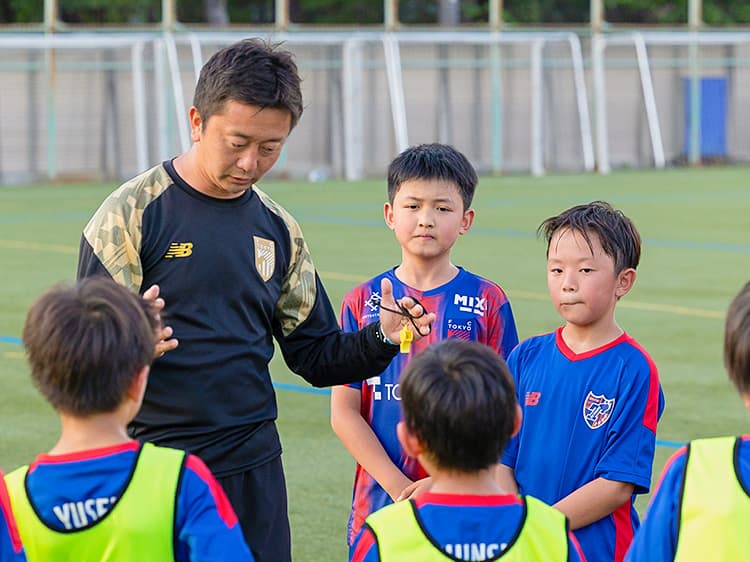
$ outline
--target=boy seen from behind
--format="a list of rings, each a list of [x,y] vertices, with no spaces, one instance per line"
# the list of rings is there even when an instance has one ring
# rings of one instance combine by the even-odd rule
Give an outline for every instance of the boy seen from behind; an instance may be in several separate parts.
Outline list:
[[[532,495],[559,509],[568,517],[588,562],[621,561],[640,522],[634,506],[635,494],[648,492],[654,455],[656,426],[664,404],[656,366],[646,351],[615,322],[615,304],[632,289],[640,256],[640,236],[631,220],[605,202],[576,206],[544,221],[538,231],[547,240],[547,282],[553,304],[566,323],[554,332],[524,340],[511,354],[507,363],[515,379],[517,399],[523,410],[523,421],[518,435],[511,440],[504,453],[500,473],[504,485],[512,486],[515,477],[520,493]]]
[[[497,461],[508,439],[517,431],[521,421],[520,409],[516,402],[511,376],[502,358],[490,348],[475,342],[449,340],[434,344],[411,362],[402,375],[400,385],[404,420],[398,424],[398,437],[406,453],[416,458],[432,477],[432,488],[413,499],[395,503],[369,516],[356,544],[353,558],[355,562],[478,560],[494,559],[549,562],[584,559],[562,513],[530,497],[517,496],[499,485],[495,477]]]
[[[739,437],[725,437],[697,440],[680,449],[667,461],[656,491],[652,498],[642,526],[637,533],[627,557],[628,562],[704,561],[731,562],[750,559],[750,543],[746,535],[750,518],[750,434]],[[747,283],[735,297],[730,305],[725,323],[724,362],[730,379],[736,387],[747,409],[750,410],[750,283]]]
[[[52,288],[32,305],[22,334],[30,365],[33,382],[60,415],[61,434],[53,449],[6,476],[11,503],[29,561],[41,561],[230,560],[253,561],[226,495],[201,460],[182,451],[138,443],[128,437],[126,427],[140,409],[160,324],[150,304],[108,278],[94,276],[73,286]]]
[[[416,459],[406,454],[397,440],[396,427],[401,418],[399,378],[402,370],[409,361],[438,340],[451,338],[481,342],[505,357],[517,343],[518,337],[509,301],[500,286],[451,263],[451,250],[457,238],[469,231],[475,216],[471,205],[477,182],[476,172],[464,155],[451,146],[440,144],[428,144],[409,148],[393,160],[388,169],[388,201],[384,206],[385,222],[394,233],[402,249],[402,263],[350,291],[344,298],[340,320],[345,331],[354,331],[379,320],[381,280],[386,279],[392,284],[394,299],[410,296],[437,316],[428,335],[412,344],[407,353],[400,353],[380,375],[360,383],[335,387],[332,392],[331,421],[333,429],[357,462],[348,536],[350,546],[370,513],[416,491],[416,483],[428,475]],[[403,323],[414,331],[416,327],[405,317]]]

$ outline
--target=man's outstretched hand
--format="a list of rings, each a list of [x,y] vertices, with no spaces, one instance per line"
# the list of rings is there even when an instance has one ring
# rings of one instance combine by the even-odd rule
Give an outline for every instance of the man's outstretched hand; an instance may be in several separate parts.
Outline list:
[[[436,313],[428,313],[410,297],[403,297],[397,302],[412,316],[414,324],[407,317],[392,311],[400,309],[393,296],[393,288],[390,280],[383,278],[381,282],[381,300],[380,321],[383,332],[394,343],[400,343],[400,332],[406,321],[410,326],[415,341],[430,333],[431,325],[436,318]]]
[[[160,323],[161,327],[156,336],[154,359],[163,356],[166,352],[176,348],[179,343],[177,339],[172,337],[173,333],[173,329],[169,326],[165,326]],[[161,320],[161,312],[165,306],[165,302],[163,298],[159,297],[159,285],[153,285],[142,294],[143,299],[151,302],[151,309],[156,318]]]

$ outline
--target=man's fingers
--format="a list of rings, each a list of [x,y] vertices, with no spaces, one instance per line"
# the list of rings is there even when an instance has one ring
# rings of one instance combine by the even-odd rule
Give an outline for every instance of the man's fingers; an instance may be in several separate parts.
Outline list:
[[[165,306],[165,302],[163,298],[158,298],[156,299],[151,301],[151,308],[153,312],[157,314],[162,310],[163,310]]]
[[[159,292],[159,285],[154,284],[145,291],[142,296],[146,300],[154,300],[158,298]]]
[[[388,304],[394,302],[393,295],[393,288],[390,280],[386,278],[382,278],[380,286],[381,288],[381,300]]]

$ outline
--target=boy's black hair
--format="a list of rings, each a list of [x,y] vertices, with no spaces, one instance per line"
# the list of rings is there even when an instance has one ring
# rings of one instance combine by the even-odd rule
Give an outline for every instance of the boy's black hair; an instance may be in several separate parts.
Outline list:
[[[745,395],[750,395],[750,282],[748,282],[734,298],[729,307],[725,325],[724,350],[724,362],[730,379],[735,385],[739,392]]]
[[[290,131],[296,125],[303,111],[303,104],[298,69],[290,52],[279,49],[279,45],[253,38],[243,40],[224,48],[213,55],[203,66],[195,89],[193,103],[201,116],[204,129],[210,117],[223,111],[225,103],[230,100],[263,108],[283,109],[289,111],[291,118]]]
[[[592,251],[591,235],[596,234],[605,253],[613,259],[615,267],[615,273],[618,274],[627,268],[636,269],[639,263],[641,250],[641,239],[638,231],[633,222],[620,211],[613,208],[610,204],[603,201],[595,201],[588,204],[573,207],[555,216],[548,218],[541,223],[536,232],[547,241],[547,254],[549,254],[549,248],[552,237],[559,231],[570,230],[580,233],[586,241]]]
[[[487,468],[497,463],[505,445],[513,433],[516,411],[516,400],[513,381],[503,358],[486,345],[454,339],[449,339],[433,344],[411,361],[401,376],[399,388],[405,425],[426,447],[427,453],[438,466],[447,470],[473,472]]]
[[[85,279],[72,286],[58,285],[41,296],[30,308],[23,331],[23,341],[31,369],[31,376],[35,385],[56,410],[79,417],[114,411],[121,404],[132,381],[138,370],[152,362],[159,322],[150,309],[150,304],[104,275]]]
[[[396,194],[403,183],[410,180],[444,180],[454,183],[458,189],[462,199],[465,212],[470,208],[478,181],[475,169],[464,155],[453,147],[445,144],[434,143],[414,146],[406,149],[389,164],[387,179],[389,203],[393,203]]]

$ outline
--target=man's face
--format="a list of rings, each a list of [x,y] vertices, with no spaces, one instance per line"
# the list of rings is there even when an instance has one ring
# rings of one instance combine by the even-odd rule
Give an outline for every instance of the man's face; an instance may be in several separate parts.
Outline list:
[[[286,109],[262,108],[230,100],[225,103],[223,111],[210,116],[207,122],[203,121],[195,106],[190,109],[191,137],[197,151],[198,174],[200,179],[195,188],[205,194],[217,198],[234,198],[241,195],[256,182],[276,163],[291,127],[291,115]]]

